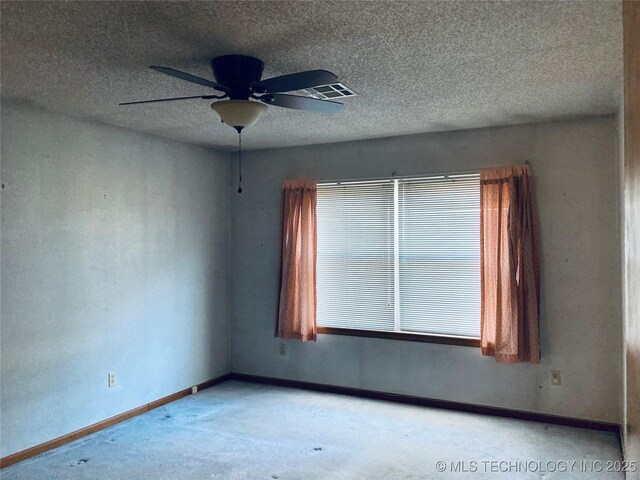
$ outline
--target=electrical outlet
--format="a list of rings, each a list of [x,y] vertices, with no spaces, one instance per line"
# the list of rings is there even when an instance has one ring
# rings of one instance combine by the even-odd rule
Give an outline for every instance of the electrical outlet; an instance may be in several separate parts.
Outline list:
[[[109,372],[108,377],[108,387],[111,387],[115,386],[117,380],[116,376],[116,372]]]
[[[198,387],[196,386],[192,386],[191,389],[191,393],[194,394],[198,392]]]
[[[280,343],[279,346],[279,355],[281,356],[285,356],[287,355],[286,346],[284,343]]]
[[[552,370],[551,373],[551,384],[554,385],[561,385],[561,372],[558,370]]]

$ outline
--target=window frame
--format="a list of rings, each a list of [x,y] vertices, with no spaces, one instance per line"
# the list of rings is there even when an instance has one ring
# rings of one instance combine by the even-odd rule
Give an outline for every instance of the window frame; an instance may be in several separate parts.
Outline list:
[[[480,346],[480,338],[448,335],[442,335],[415,333],[382,331],[358,329],[351,329],[335,327],[327,327],[317,326],[317,334],[375,338],[415,342],[450,345],[479,348]]]
[[[327,326],[317,326],[317,333],[324,335],[333,335],[383,339],[458,346],[479,348],[481,341],[479,337],[414,332],[373,330]],[[459,172],[450,172],[442,174],[429,174],[409,176],[395,176],[379,178],[327,180],[318,181],[318,186],[368,182],[392,182],[399,180],[438,179],[479,177],[479,170]],[[394,248],[397,248],[397,244],[394,240]],[[394,223],[399,219],[394,218]]]

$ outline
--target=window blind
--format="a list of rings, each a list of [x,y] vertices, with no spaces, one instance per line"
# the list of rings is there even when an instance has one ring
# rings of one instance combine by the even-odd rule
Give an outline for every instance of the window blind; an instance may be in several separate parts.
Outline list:
[[[394,189],[392,183],[374,183],[360,182],[356,184],[318,185],[317,204],[317,325],[370,330],[394,330],[394,296],[393,277],[394,267],[393,244]]]
[[[400,330],[405,331],[474,337],[480,337],[480,218],[479,179],[474,177],[415,180],[399,181],[398,216],[399,230]]]
[[[479,179],[477,175],[453,175],[418,179],[397,179],[381,181],[318,184],[317,216],[318,230],[317,292],[318,298],[317,320],[319,326],[372,330],[478,337],[480,328],[479,206]]]

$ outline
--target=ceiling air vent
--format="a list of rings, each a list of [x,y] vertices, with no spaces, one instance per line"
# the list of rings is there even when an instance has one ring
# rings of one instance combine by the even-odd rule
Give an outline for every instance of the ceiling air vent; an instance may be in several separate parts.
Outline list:
[[[307,89],[304,91],[316,98],[324,100],[327,99],[332,99],[348,97],[357,95],[356,93],[341,83],[336,83],[332,84],[320,86]]]

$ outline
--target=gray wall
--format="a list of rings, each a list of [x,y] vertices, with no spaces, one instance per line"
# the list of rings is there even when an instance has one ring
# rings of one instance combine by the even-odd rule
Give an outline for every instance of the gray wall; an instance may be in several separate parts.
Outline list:
[[[245,186],[242,195],[235,194],[235,184],[231,185],[231,235],[232,241],[231,286],[232,371],[400,393],[610,422],[621,421],[621,286],[618,136],[614,117],[592,117],[573,121],[420,135],[336,144],[247,152],[243,159]],[[542,232],[542,274],[541,337],[542,361],[540,365],[499,365],[491,358],[483,358],[475,348],[339,336],[320,335],[317,342],[305,343],[273,339],[273,328],[276,308],[280,229],[280,188],[283,178],[310,177],[321,179],[376,177],[449,172],[520,163],[530,160],[536,181]],[[550,369],[562,371],[562,386],[550,386]],[[280,342],[287,344],[288,356],[278,356],[278,346]]]
[[[105,125],[89,123],[23,106],[2,102],[2,159],[1,288],[1,455],[4,456],[99,421],[229,371],[228,278],[228,164],[226,154]],[[107,388],[107,372],[116,371],[119,380],[115,387]]]

